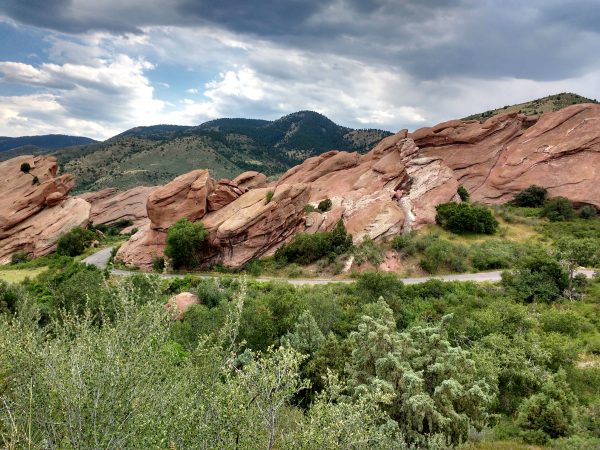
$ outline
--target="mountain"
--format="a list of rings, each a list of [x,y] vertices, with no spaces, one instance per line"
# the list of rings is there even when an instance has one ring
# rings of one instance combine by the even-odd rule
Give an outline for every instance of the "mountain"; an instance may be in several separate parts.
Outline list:
[[[49,135],[13,137],[0,137],[0,152],[18,149],[22,147],[26,147],[30,150],[37,148],[43,150],[53,150],[69,146],[91,144],[98,141],[85,137],[54,134]]]
[[[572,93],[561,93],[518,104],[510,105],[476,114],[466,117],[462,120],[470,120],[474,119],[482,122],[496,114],[512,112],[519,112],[528,115],[536,115],[549,112],[554,112],[571,105],[583,103],[598,103],[595,99],[591,99]]]
[[[310,111],[300,111],[273,121],[237,118],[212,120],[197,126],[159,125],[133,128],[103,142],[82,146],[72,146],[54,152],[64,170],[74,175],[78,185],[77,191],[96,190],[107,187],[128,188],[133,186],[162,184],[194,168],[208,168],[215,178],[233,178],[246,170],[255,170],[270,175],[280,174],[309,157],[321,154],[332,149],[365,152],[381,139],[392,134],[382,130],[358,130],[338,125],[323,115]]]

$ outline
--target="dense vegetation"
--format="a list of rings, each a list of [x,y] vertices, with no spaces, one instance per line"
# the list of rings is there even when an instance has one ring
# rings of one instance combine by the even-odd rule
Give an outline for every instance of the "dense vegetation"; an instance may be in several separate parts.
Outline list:
[[[316,448],[451,448],[465,442],[510,440],[516,449],[519,441],[544,444],[563,449],[587,449],[600,445],[600,331],[600,282],[579,282],[573,302],[560,293],[550,298],[521,295],[523,285],[547,293],[546,283],[568,284],[568,270],[547,252],[533,265],[526,256],[498,287],[434,281],[406,287],[395,275],[363,273],[353,285],[331,285],[298,288],[282,283],[259,284],[231,278],[215,279],[186,278],[166,280],[139,274],[124,278],[108,278],[99,270],[62,257],[44,274],[15,286],[0,281],[0,439],[5,448]],[[169,296],[182,291],[196,292],[203,304],[190,307],[181,321],[172,321],[163,306]]]

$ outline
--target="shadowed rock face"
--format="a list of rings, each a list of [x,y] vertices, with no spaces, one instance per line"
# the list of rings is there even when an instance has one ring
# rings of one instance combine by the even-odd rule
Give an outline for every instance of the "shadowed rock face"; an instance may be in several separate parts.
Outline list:
[[[545,114],[538,118],[529,118],[516,113],[495,116],[480,124],[476,121],[454,121],[428,128],[418,130],[410,135],[420,148],[423,155],[439,157],[455,172],[458,179],[470,192],[472,199],[488,203],[502,203],[510,200],[518,192],[533,184],[547,187],[551,196],[564,196],[579,204],[588,203],[600,208],[600,104],[580,104],[568,107],[556,112]]]
[[[71,175],[56,176],[58,168],[56,158],[41,156],[22,156],[0,163],[0,245],[0,263],[7,263],[15,252],[23,251],[34,257],[42,256],[54,250],[59,237],[74,227],[86,225],[90,214],[90,204],[82,199],[69,197],[68,192],[75,186]],[[28,163],[32,169],[27,173],[23,173],[20,169],[22,163]]]

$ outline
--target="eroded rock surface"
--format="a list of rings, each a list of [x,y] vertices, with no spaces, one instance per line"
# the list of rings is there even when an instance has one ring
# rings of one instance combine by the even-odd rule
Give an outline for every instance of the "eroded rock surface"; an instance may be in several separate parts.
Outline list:
[[[91,211],[90,220],[94,225],[103,224],[111,224],[123,220],[129,220],[133,222],[131,226],[124,229],[123,232],[127,232],[133,228],[140,228],[149,223],[147,212],[147,201],[150,194],[156,187],[140,186],[121,192],[113,188],[109,188],[99,191],[86,193],[79,196],[91,204]]]
[[[91,208],[89,203],[82,199],[69,197],[68,193],[75,186],[71,175],[56,176],[58,168],[56,158],[44,156],[21,156],[0,163],[0,246],[0,263],[7,263],[15,252],[22,251],[33,257],[38,257],[49,253],[55,249],[58,238],[76,226],[84,226],[88,222]],[[23,163],[28,163],[31,168],[29,173],[23,173],[20,168]]]
[[[578,104],[538,117],[528,117],[515,113],[494,116],[482,124],[476,121],[453,121],[416,131],[409,135],[420,148],[423,155],[442,158],[445,164],[454,170],[459,181],[470,191],[472,199],[489,203],[500,203],[508,201],[518,192],[533,184],[541,185],[548,189],[551,196],[564,196],[579,204],[588,203],[600,208],[600,104]]]

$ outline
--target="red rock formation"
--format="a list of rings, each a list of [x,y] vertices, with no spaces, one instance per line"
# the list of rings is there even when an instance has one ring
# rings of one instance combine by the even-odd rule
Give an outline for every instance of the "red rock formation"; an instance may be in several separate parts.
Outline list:
[[[12,254],[18,251],[23,251],[34,257],[45,255],[54,250],[59,237],[74,227],[87,224],[90,213],[90,205],[85,200],[67,197],[74,184],[72,175],[56,176],[58,168],[56,158],[43,156],[22,156],[0,163],[0,226],[0,264],[9,262]],[[22,163],[28,163],[32,169],[27,173],[23,173],[20,169]]]
[[[413,227],[434,221],[436,203],[448,201],[455,196],[458,184],[451,170],[437,158],[419,156],[417,148],[404,132],[385,139],[366,155],[333,151],[308,160],[284,174],[272,188],[255,188],[239,196],[235,183],[224,180],[215,185],[204,171],[195,171],[180,177],[153,192],[148,199],[148,210],[151,224],[143,229],[122,246],[117,257],[127,263],[148,270],[154,257],[163,255],[167,227],[182,216],[202,221],[209,232],[208,243],[203,256],[203,263],[220,262],[228,266],[239,266],[256,257],[271,254],[296,232],[330,230],[341,218],[358,243],[365,235],[374,238],[396,234],[406,227]],[[308,202],[316,203],[325,198],[331,198],[334,207],[325,214],[314,213],[306,216],[303,209]],[[267,203],[267,192],[273,190],[272,200]]]
[[[201,303],[199,299],[195,294],[188,292],[183,292],[171,297],[164,306],[167,311],[172,314],[173,320],[182,320],[185,313],[189,308],[193,306]]]
[[[152,191],[147,200],[147,210],[152,229],[165,231],[178,220],[185,217],[192,221],[198,220],[204,216],[207,211],[207,198],[214,188],[214,181],[210,176],[208,170],[195,170],[178,177],[164,186],[159,187]]]
[[[222,178],[216,185],[213,191],[208,196],[207,200],[208,210],[213,211],[219,210],[239,197],[248,190],[240,187],[234,182]]]
[[[125,228],[123,232],[128,232],[133,228],[140,228],[149,223],[146,206],[149,194],[157,187],[140,186],[121,192],[113,188],[109,188],[99,191],[86,193],[79,196],[91,204],[91,212],[90,221],[96,225],[101,224],[111,224],[121,220],[129,220],[133,222],[132,226]]]
[[[238,187],[248,189],[266,187],[267,183],[267,178],[264,174],[254,171],[247,171],[237,176],[233,181]]]
[[[499,203],[508,201],[518,192],[533,184],[547,187],[551,196],[564,196],[579,204],[588,203],[600,208],[600,104],[581,104],[568,107],[556,112],[544,114],[538,119],[514,113],[495,116],[480,124],[476,121],[454,121],[428,128],[418,130],[410,135],[420,148],[423,155],[439,157],[455,172],[459,181],[470,191],[472,199],[489,203]]]

